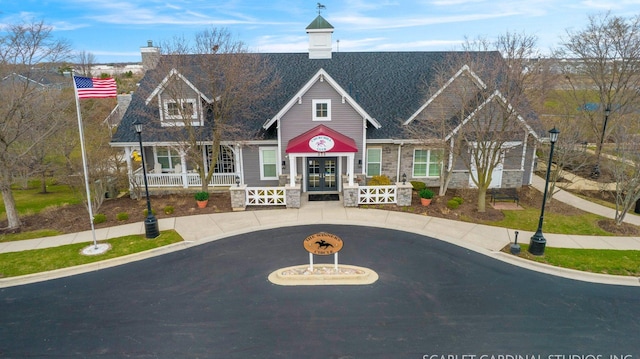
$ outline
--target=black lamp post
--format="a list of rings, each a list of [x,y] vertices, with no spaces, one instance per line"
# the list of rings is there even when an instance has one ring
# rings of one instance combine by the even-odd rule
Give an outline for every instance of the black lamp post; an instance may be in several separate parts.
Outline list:
[[[608,104],[605,110],[605,114],[602,133],[599,146],[596,150],[596,163],[591,174],[592,177],[595,178],[599,177],[601,173],[599,163],[600,165],[600,160],[601,154],[603,147],[606,131],[608,120],[610,113],[610,108]]]
[[[545,183],[545,187],[543,196],[541,212],[540,216],[537,230],[531,238],[529,248],[529,252],[534,255],[543,255],[546,245],[546,240],[543,235],[542,230],[545,209],[546,203],[549,180],[553,156],[554,146],[557,140],[560,131],[555,128],[549,131],[551,145],[549,158],[548,163]]]
[[[158,223],[156,217],[153,215],[150,202],[148,187],[146,166],[145,163],[144,154],[141,135],[142,129],[142,124],[137,119],[134,123],[135,131],[137,132],[139,141],[144,181],[146,197],[147,209],[147,216],[144,222],[145,224],[145,234],[146,238],[151,239],[155,238],[159,236],[159,232]]]

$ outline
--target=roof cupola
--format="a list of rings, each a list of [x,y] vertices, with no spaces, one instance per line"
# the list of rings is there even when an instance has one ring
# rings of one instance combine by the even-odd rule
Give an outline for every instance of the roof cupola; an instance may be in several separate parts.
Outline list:
[[[309,35],[309,59],[331,59],[332,55],[332,35],[334,28],[331,24],[320,15],[319,15],[306,27],[306,31]]]

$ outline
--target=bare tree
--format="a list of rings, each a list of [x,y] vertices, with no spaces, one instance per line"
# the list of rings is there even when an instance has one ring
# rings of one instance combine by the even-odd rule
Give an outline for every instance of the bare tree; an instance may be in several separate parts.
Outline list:
[[[95,55],[93,53],[82,51],[77,55],[77,66],[78,74],[82,76],[88,77],[92,77],[92,67],[95,65],[96,61]]]
[[[469,40],[464,44],[462,52],[452,54],[443,67],[438,69],[439,73],[428,97],[434,101],[428,105],[432,110],[424,111],[422,117],[411,131],[422,135],[424,139],[445,138],[447,144],[443,146],[449,156],[442,176],[440,194],[445,192],[453,172],[461,166],[468,171],[474,186],[478,188],[477,210],[484,213],[486,206],[486,193],[492,181],[492,175],[508,156],[515,155],[510,150],[511,142],[528,138],[525,123],[533,114],[529,112],[521,113],[521,109],[529,109],[529,103],[524,89],[539,72],[536,63],[529,62],[530,58],[537,57],[535,50],[536,38],[528,35],[507,33],[493,42],[483,39]]]
[[[599,164],[603,144],[612,132],[616,131],[617,119],[637,111],[640,94],[637,90],[640,86],[640,15],[630,18],[617,17],[606,13],[589,17],[589,22],[586,28],[574,31],[569,30],[562,46],[555,56],[565,58],[562,68],[567,85],[576,103],[583,107],[581,115],[591,131],[592,138],[596,138],[596,164],[593,175],[599,175]],[[596,103],[600,106],[596,109],[589,109],[585,106],[589,103]]]
[[[83,130],[85,143],[91,200],[92,212],[97,214],[106,197],[107,193],[111,187],[116,188],[124,182],[125,175],[121,170],[123,160],[119,151],[109,145],[111,134],[110,128],[103,120],[114,106],[114,98],[106,99],[90,99],[81,101],[83,120]],[[73,189],[78,195],[83,197],[87,205],[85,185],[81,158],[78,154],[79,143],[78,128],[75,123],[58,132],[55,140],[51,140],[51,145],[66,159],[66,171],[62,181]]]
[[[153,108],[159,108],[157,101],[167,101],[170,105],[164,109],[164,127],[160,131],[173,134],[173,138],[177,141],[176,150],[186,155],[193,169],[198,172],[202,185],[202,191],[206,191],[215,172],[221,144],[225,141],[250,138],[252,134],[247,131],[248,121],[255,120],[252,108],[269,96],[279,81],[272,68],[260,54],[248,53],[245,44],[235,39],[227,30],[214,28],[197,33],[193,47],[183,38],[174,38],[172,42],[162,45],[164,54],[151,76],[155,84],[163,84],[161,96],[154,100]],[[185,101],[190,93],[190,98],[199,98],[197,102]]]
[[[46,89],[31,81],[20,79],[31,79],[37,71],[46,72],[55,69],[57,63],[68,58],[70,53],[68,44],[64,41],[54,39],[51,33],[52,28],[41,22],[26,24],[14,24],[7,26],[5,35],[0,38],[0,76],[3,80],[0,89],[0,129],[0,187],[5,205],[9,229],[17,229],[21,225],[11,187],[14,169],[30,151],[35,143],[41,142],[50,136],[64,117],[59,115],[68,105],[70,101],[63,100],[58,89]]]
[[[637,114],[631,114],[622,119],[618,119],[618,125],[614,133],[612,134],[615,141],[615,154],[606,164],[607,169],[611,172],[615,183],[615,187],[613,193],[615,200],[615,222],[618,226],[622,224],[626,215],[633,207],[640,198],[640,138],[638,124],[640,119]]]

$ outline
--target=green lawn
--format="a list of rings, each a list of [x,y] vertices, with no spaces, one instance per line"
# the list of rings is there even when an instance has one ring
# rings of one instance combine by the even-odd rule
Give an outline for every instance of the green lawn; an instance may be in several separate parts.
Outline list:
[[[543,263],[561,267],[596,273],[605,274],[629,276],[640,276],[640,251],[626,250],[606,250],[584,249],[560,248],[546,247],[543,256],[534,256],[528,253],[528,245],[521,245],[521,257]]]
[[[40,189],[39,182],[30,182],[29,189],[23,189],[13,188],[13,194],[17,209],[20,215],[37,213],[50,206],[59,206],[67,204],[77,204],[82,202],[82,198],[77,195],[72,189],[65,185],[53,184],[47,185],[47,193],[40,193]],[[6,218],[4,201],[0,201],[0,217]]]
[[[47,208],[53,208],[60,206],[77,204],[82,202],[82,198],[77,195],[71,188],[65,185],[51,184],[47,184],[47,193],[40,193],[41,190],[39,181],[33,181],[29,183],[28,189],[23,189],[13,188],[13,194],[17,209],[20,216],[38,213]],[[12,234],[4,234],[0,235],[0,242],[21,240],[53,236],[61,234],[60,232],[48,229],[42,229],[42,230]],[[0,193],[0,220],[6,219],[4,201]]]
[[[612,236],[615,235],[601,229],[597,224],[598,220],[604,219],[604,217],[588,213],[578,216],[570,216],[559,214],[549,213],[545,213],[544,222],[544,233],[587,235]],[[495,222],[484,222],[483,224],[500,227],[516,229],[535,232],[537,229],[540,213],[540,209],[532,208],[526,208],[522,210],[507,210],[503,211],[505,217],[503,220]]]
[[[161,232],[160,236],[151,240],[147,239],[142,235],[133,235],[116,238],[99,242],[111,244],[111,249],[103,254],[90,256],[82,255],[81,250],[92,243],[80,243],[49,248],[7,253],[0,253],[0,277],[11,277],[47,271],[95,262],[136,253],[179,242],[183,240],[178,233],[173,230]]]

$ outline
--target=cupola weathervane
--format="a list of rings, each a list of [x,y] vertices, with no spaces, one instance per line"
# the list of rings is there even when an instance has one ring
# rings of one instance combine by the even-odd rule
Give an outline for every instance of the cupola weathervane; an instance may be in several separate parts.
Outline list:
[[[322,9],[326,9],[326,6],[318,2],[317,4],[318,14],[319,15],[321,15],[321,11]]]

